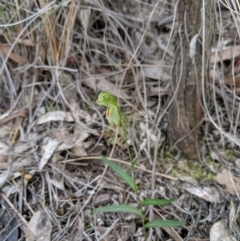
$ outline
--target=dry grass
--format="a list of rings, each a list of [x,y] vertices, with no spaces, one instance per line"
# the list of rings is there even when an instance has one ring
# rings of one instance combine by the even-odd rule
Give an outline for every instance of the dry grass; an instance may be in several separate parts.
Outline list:
[[[161,208],[149,208],[146,212],[150,219],[164,218],[169,219],[185,220],[187,226],[180,228],[149,231],[149,240],[208,240],[210,227],[219,219],[227,217],[231,199],[237,208],[240,199],[231,196],[211,178],[225,167],[237,177],[240,173],[239,156],[239,97],[237,64],[239,55],[220,61],[212,61],[212,81],[207,88],[211,89],[211,96],[206,96],[204,104],[205,115],[202,141],[201,160],[196,165],[184,159],[179,151],[170,152],[166,141],[167,115],[171,102],[168,98],[174,54],[173,38],[176,27],[176,4],[174,0],[164,1],[79,1],[75,0],[53,1],[2,1],[0,3],[0,147],[0,185],[1,189],[0,210],[0,240],[32,240],[33,234],[46,240],[142,240],[142,231],[139,220],[131,215],[109,214],[93,216],[92,210],[101,205],[128,203],[135,205],[136,196],[109,170],[102,176],[104,165],[99,159],[100,154],[109,155],[113,146],[114,132],[112,128],[107,126],[104,117],[104,109],[96,106],[95,102],[100,91],[109,91],[118,96],[125,116],[133,155],[139,157],[137,172],[142,197],[176,198],[174,205]],[[231,12],[220,3],[216,4],[217,18],[215,49],[221,53],[229,46],[239,45],[239,38],[236,30],[239,20],[238,12],[240,7],[226,1],[228,8],[236,10]],[[184,191],[194,185],[215,186],[215,192],[221,196],[221,203],[215,204]],[[120,137],[113,152],[113,160],[127,170],[129,165],[126,149]],[[238,215],[238,207],[234,213]]]

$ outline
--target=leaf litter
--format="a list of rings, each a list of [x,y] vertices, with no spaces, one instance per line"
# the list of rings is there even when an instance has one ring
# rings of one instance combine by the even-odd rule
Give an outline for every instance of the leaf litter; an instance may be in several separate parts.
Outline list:
[[[239,167],[238,163],[239,153],[238,147],[222,134],[226,129],[234,137],[238,137],[239,101],[239,41],[235,42],[235,35],[226,37],[226,41],[220,40],[212,51],[211,64],[220,68],[211,70],[213,82],[209,85],[216,91],[212,96],[216,97],[210,105],[212,118],[218,121],[220,127],[217,134],[206,117],[206,133],[200,166],[212,167],[208,174],[214,170],[217,174],[215,179],[202,175],[199,181],[190,175],[186,167],[178,168],[176,163],[183,158],[180,153],[168,153],[166,141],[166,117],[174,51],[171,30],[176,28],[174,13],[175,1],[168,4],[161,2],[153,16],[154,6],[145,2],[100,2],[89,1],[82,3],[75,0],[56,4],[50,1],[33,1],[30,6],[10,4],[1,6],[6,14],[0,16],[5,29],[0,45],[0,51],[5,62],[1,69],[0,108],[0,165],[1,209],[5,215],[16,217],[10,230],[18,230],[18,236],[30,240],[38,239],[51,240],[97,240],[102,238],[116,240],[142,239],[142,230],[135,218],[128,219],[127,215],[108,214],[92,217],[92,209],[99,205],[113,204],[135,203],[135,196],[108,170],[104,177],[104,182],[96,186],[104,168],[103,164],[99,159],[100,153],[110,154],[113,143],[106,144],[113,129],[107,126],[102,109],[97,107],[95,103],[99,91],[108,91],[117,96],[127,118],[131,142],[132,151],[140,157],[137,166],[138,183],[146,197],[175,198],[174,205],[152,210],[154,218],[162,218],[177,217],[187,222],[184,228],[156,230],[156,233],[148,232],[152,239],[167,240],[171,237],[175,240],[205,240],[211,238],[210,228],[206,231],[205,220],[210,225],[218,225],[218,219],[228,216],[231,199],[237,202]],[[115,147],[113,159],[126,169],[130,170],[124,146]],[[230,25],[234,22],[231,15],[225,11],[222,12]],[[155,155],[157,160],[155,172],[153,166]],[[0,237],[6,237],[4,226]],[[157,140],[159,132],[161,137],[159,147]],[[225,167],[225,171],[221,172],[219,166]],[[228,25],[220,26],[224,30]],[[96,222],[99,217],[103,222]],[[231,30],[223,33],[230,34]],[[8,19],[12,15],[15,19]],[[233,224],[237,224],[237,217]]]

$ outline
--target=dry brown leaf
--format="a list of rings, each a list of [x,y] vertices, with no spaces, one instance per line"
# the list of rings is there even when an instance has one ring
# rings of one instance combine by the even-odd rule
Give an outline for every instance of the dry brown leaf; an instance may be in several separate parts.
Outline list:
[[[232,237],[230,236],[225,224],[225,221],[227,220],[221,220],[213,224],[210,231],[210,241],[233,241]]]
[[[231,86],[235,86],[235,91],[239,93],[240,91],[240,76],[239,74],[233,77],[232,73],[229,74],[229,75],[225,77],[224,82],[225,84]]]
[[[23,225],[22,228],[24,232],[26,237],[26,241],[36,241],[35,235],[33,233],[27,226]]]
[[[215,178],[215,181],[222,185],[225,185],[226,187],[226,189],[230,194],[235,195],[236,193],[240,193],[240,178],[233,176],[233,174],[229,171],[225,169],[220,173],[219,172]]]
[[[74,122],[74,119],[71,113],[70,112],[58,111],[51,111],[53,112],[49,112],[39,118],[36,123],[38,125],[44,124],[44,123],[52,121],[59,121]]]
[[[47,137],[44,141],[45,145],[42,146],[42,148],[43,154],[39,165],[39,169],[42,170],[42,169],[47,163],[54,153],[56,151],[60,151],[69,150],[73,151],[75,155],[80,156],[86,155],[87,154],[84,147],[84,142],[83,142],[89,135],[88,130],[84,129],[85,128],[80,128],[80,131],[73,134],[71,134],[67,131],[63,130],[56,131],[51,138]],[[76,149],[74,148],[78,149],[80,150],[74,150]]]
[[[4,184],[3,188],[1,188],[1,193],[5,194],[5,196],[9,198],[11,194],[13,194],[17,192],[18,192],[17,186],[16,188],[15,186],[11,184],[6,184],[5,182],[5,186]]]
[[[9,58],[15,62],[19,63],[20,65],[24,65],[28,63],[28,60],[15,53],[10,53]],[[11,46],[1,43],[0,44],[0,50],[2,53],[2,54],[6,56],[11,48]]]
[[[34,47],[38,44],[34,43],[31,39],[24,39],[22,40],[21,40],[17,43],[22,44],[24,44],[22,45]]]
[[[30,157],[25,157],[27,158],[24,158],[20,160],[14,161],[11,165],[11,171],[17,171],[21,169],[24,169],[25,167],[29,168],[30,167],[35,167],[36,165],[36,160],[34,158]],[[1,163],[0,161],[0,169],[3,170],[7,170],[9,166],[9,163],[7,162],[3,162]]]
[[[10,147],[4,142],[0,141],[0,165],[6,161],[9,153]]]
[[[88,138],[89,136],[89,134],[86,129],[79,127],[81,126],[75,125],[74,132],[75,136],[77,137],[77,141],[74,146],[71,150],[72,153],[76,156],[86,156],[87,154],[85,150],[84,144],[84,140]]]
[[[75,128],[74,132],[76,135],[76,126],[79,128],[80,132],[85,132],[90,133],[96,136],[100,135],[99,134],[98,131],[94,128],[87,126],[92,124],[92,117],[84,111],[83,111],[79,108],[79,104],[78,104],[74,101],[72,102],[71,103],[71,107],[73,111],[72,114],[74,118],[76,124],[75,123]],[[84,116],[87,123],[88,124],[83,123],[80,119],[80,116]]]
[[[87,153],[83,144],[80,143],[79,145],[77,142],[76,146],[74,146],[71,150],[71,151],[74,155],[75,156],[81,157],[82,156],[86,156],[87,154]]]
[[[78,125],[75,125],[74,130],[74,134],[77,138],[78,142],[82,142],[87,138],[89,137],[89,134],[85,129]]]
[[[63,180],[50,179],[50,181],[54,186],[63,191],[65,190],[65,189],[64,185]]]
[[[177,178],[183,182],[189,183],[193,185],[198,186],[199,184],[197,181],[197,180],[190,176],[177,176],[179,177]]]
[[[230,46],[229,48],[225,49],[221,52],[216,52],[216,51],[211,54],[211,63],[220,62],[220,61],[229,60],[233,60],[231,59],[238,57],[236,56],[240,56],[240,45],[236,45],[238,46]]]
[[[221,203],[220,195],[216,189],[215,188],[207,187],[192,187],[190,188],[186,188],[185,190],[194,195],[209,202],[216,203]]]
[[[10,135],[10,133],[14,125],[14,123],[13,122],[9,122],[3,125],[0,125],[0,138],[1,140],[10,141],[9,137]]]
[[[75,146],[78,140],[77,136],[73,134],[67,133],[69,132],[62,130],[58,130],[54,135],[54,140],[56,140],[59,144],[57,148],[57,151],[61,151],[68,150]]]
[[[33,148],[33,144],[36,144],[36,140],[27,142],[17,141],[19,142],[15,143],[14,148],[14,152],[15,154],[19,154],[23,153],[32,148]]]
[[[25,109],[19,110],[11,110],[7,112],[0,116],[0,122],[1,124],[9,122],[9,121],[18,117],[27,117],[28,115],[28,110],[26,107]]]
[[[126,94],[124,90],[120,89],[113,84],[109,81],[108,80],[101,77],[101,78],[97,79],[99,80],[93,79],[85,79],[81,80],[82,83],[90,88],[94,90],[101,91],[108,91],[110,92],[117,97],[123,99],[128,99],[132,98],[130,96]]]
[[[39,164],[39,170],[43,170],[42,169],[47,163],[59,145],[59,142],[57,140],[49,139],[51,138],[47,138],[46,137],[45,142],[47,142],[47,144],[43,146],[42,145],[43,153],[43,154]]]
[[[34,240],[39,241],[45,240],[43,241],[49,241],[51,240],[52,224],[50,219],[47,213],[43,210],[38,210],[33,216],[30,221],[28,225],[28,227],[32,232],[35,235],[36,239]],[[28,239],[27,237],[27,241],[31,241]]]
[[[8,145],[4,142],[0,141],[0,155],[3,155],[4,156],[9,154],[10,149],[9,145]]]
[[[183,241],[183,240],[175,229],[170,227],[167,227],[163,229],[174,239],[172,240],[179,241]]]
[[[169,81],[171,78],[171,76],[164,72],[163,68],[161,68],[161,64],[160,66],[151,66],[143,67],[143,71],[145,75],[145,77],[147,77],[153,79],[159,80],[161,79],[163,81]]]
[[[20,172],[10,172],[9,174],[9,171],[7,171],[3,172],[0,176],[0,188],[8,181],[12,179],[13,179],[17,178],[21,176]]]
[[[89,137],[89,134],[86,129],[82,128],[80,132],[81,133],[75,133],[75,131],[74,130],[74,134],[69,134],[68,132],[64,131],[59,131],[54,134],[54,136],[58,143],[60,143],[57,149],[57,151],[62,151],[71,149],[72,150],[75,148],[81,148],[85,145],[83,145],[85,139]],[[84,152],[86,156],[85,148],[84,151]]]
[[[110,194],[106,193],[107,194],[103,194],[97,195],[95,199],[94,200],[94,206],[97,207],[99,206],[108,204],[111,200],[111,198]]]
[[[73,85],[73,78],[70,74],[62,73],[58,77],[60,86],[59,86],[61,94],[61,97],[65,98],[65,99],[71,106],[71,103],[76,101],[77,97],[77,89],[75,85],[74,83]]]

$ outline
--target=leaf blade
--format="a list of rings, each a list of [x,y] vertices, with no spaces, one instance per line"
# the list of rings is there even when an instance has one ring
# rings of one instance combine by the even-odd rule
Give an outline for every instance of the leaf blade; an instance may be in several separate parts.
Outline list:
[[[135,192],[137,191],[137,187],[132,177],[129,176],[127,172],[114,163],[112,162],[104,156],[101,155],[101,158],[112,170],[128,184]]]
[[[149,222],[144,225],[145,228],[153,228],[160,227],[158,228],[167,227],[173,227],[182,226],[186,223],[182,221],[170,220],[154,220]]]
[[[137,208],[133,207],[129,205],[112,205],[110,206],[102,207],[98,208],[93,211],[93,214],[107,213],[110,212],[119,212],[130,213],[140,216],[142,216],[142,212]]]
[[[139,203],[143,206],[149,205],[160,206],[171,204],[175,199],[146,199],[144,200]]]

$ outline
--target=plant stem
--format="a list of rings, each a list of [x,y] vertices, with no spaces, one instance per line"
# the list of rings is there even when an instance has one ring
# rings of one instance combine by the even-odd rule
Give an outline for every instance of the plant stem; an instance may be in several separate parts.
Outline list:
[[[132,177],[134,181],[135,185],[135,190],[134,190],[137,200],[138,204],[138,208],[139,208],[142,214],[141,217],[141,219],[143,230],[144,239],[146,240],[147,236],[146,231],[144,227],[145,217],[143,213],[143,208],[141,204],[140,206],[141,201],[138,188],[136,184],[136,180],[135,167],[136,159],[133,160],[132,157],[130,150],[130,149],[127,138],[127,131],[125,126],[122,128],[125,128],[124,132],[124,136],[125,142],[127,146],[127,150],[129,157],[131,165],[131,171]]]

